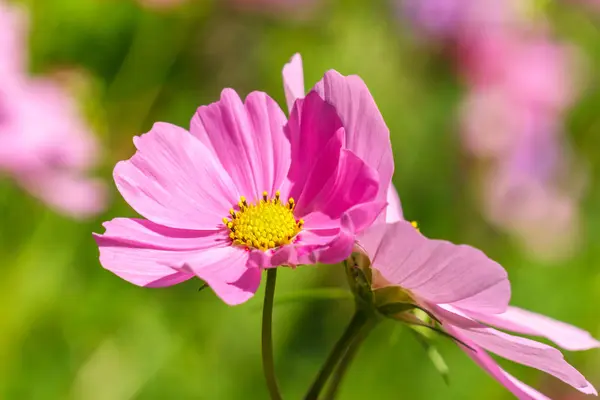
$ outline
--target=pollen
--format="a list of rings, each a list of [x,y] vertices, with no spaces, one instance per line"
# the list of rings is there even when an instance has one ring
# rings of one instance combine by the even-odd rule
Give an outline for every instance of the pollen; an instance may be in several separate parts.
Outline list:
[[[253,203],[249,203],[243,195],[237,205],[238,210],[230,209],[228,217],[223,217],[223,222],[229,231],[229,236],[234,245],[263,250],[271,249],[291,243],[294,238],[302,229],[304,223],[302,219],[296,220],[294,214],[295,202],[293,198],[289,198],[287,202],[282,202],[278,190],[272,198],[265,190],[261,198]]]
[[[411,221],[413,222],[410,222],[413,227],[419,232],[420,232],[420,229],[417,222],[415,221]]]

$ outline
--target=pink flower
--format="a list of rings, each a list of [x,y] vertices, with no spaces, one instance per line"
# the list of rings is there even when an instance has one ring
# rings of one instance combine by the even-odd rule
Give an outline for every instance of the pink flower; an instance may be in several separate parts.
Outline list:
[[[316,92],[329,104],[334,106],[345,129],[346,135],[346,148],[354,153],[377,171],[380,185],[377,197],[377,201],[387,201],[392,207],[388,206],[386,211],[392,214],[385,219],[389,222],[397,219],[400,202],[397,192],[391,183],[394,167],[393,155],[390,140],[389,130],[372,96],[361,78],[355,75],[344,77],[334,70],[330,70],[325,74],[324,78],[315,85],[312,90]],[[299,54],[295,54],[284,67],[282,73],[287,107],[291,110],[296,100],[305,96],[302,58]],[[381,218],[386,217],[382,213]]]
[[[396,285],[417,304],[432,313],[441,323],[445,330],[470,348],[462,347],[469,357],[509,390],[518,398],[540,400],[548,397],[521,382],[502,369],[487,353],[491,352],[518,363],[541,370],[558,378],[582,392],[588,394],[596,394],[594,387],[574,368],[565,361],[561,352],[550,346],[531,340],[501,332],[491,326],[527,335],[542,336],[568,350],[584,350],[600,346],[600,343],[583,330],[538,314],[508,306],[510,295],[510,286],[505,269],[478,250],[467,245],[456,245],[446,241],[428,239],[405,220],[391,224],[374,225],[359,237],[359,243],[371,260],[374,290]]]
[[[278,105],[265,93],[252,92],[243,103],[234,90],[224,89],[219,102],[199,108],[191,122],[190,131],[165,123],[156,123],[150,132],[134,139],[138,151],[131,159],[117,163],[114,172],[116,185],[126,201],[146,219],[118,218],[104,224],[106,233],[95,236],[100,249],[100,261],[105,268],[136,285],[155,287],[172,285],[196,276],[204,280],[229,305],[239,304],[251,298],[260,283],[261,269],[275,266],[339,262],[351,254],[356,234],[369,226],[382,211],[386,203],[377,199],[380,178],[377,171],[366,162],[381,153],[390,142],[372,140],[364,160],[348,145],[359,139],[353,125],[344,125],[333,106],[322,99],[318,92],[312,91],[306,98],[295,100],[288,122]],[[323,79],[329,83],[333,73],[338,89],[367,90],[362,83],[332,72]],[[338,111],[357,110],[363,98],[346,97],[340,101]],[[370,119],[372,110],[361,108],[362,114],[355,114],[357,126]]]
[[[12,9],[0,3],[0,171],[12,175],[22,187],[55,209],[73,217],[86,217],[97,213],[105,207],[104,185],[98,181],[86,177],[87,170],[94,166],[98,155],[98,144],[83,122],[73,101],[56,82],[42,78],[32,78],[26,75],[25,30],[25,18],[19,9]]]

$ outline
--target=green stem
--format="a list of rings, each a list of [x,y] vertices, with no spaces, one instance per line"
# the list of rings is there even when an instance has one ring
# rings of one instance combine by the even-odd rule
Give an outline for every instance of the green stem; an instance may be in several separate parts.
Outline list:
[[[279,391],[275,373],[273,357],[272,334],[272,314],[276,280],[277,268],[272,268],[267,270],[267,279],[263,306],[262,325],[262,356],[263,370],[271,400],[281,400],[282,398]]]
[[[374,324],[367,324],[363,328],[350,345],[333,374],[332,380],[329,385],[324,400],[333,400],[337,394],[342,381],[352,362],[364,340],[368,335]]]
[[[348,326],[334,347],[306,395],[304,399],[307,400],[317,400],[320,393],[340,359],[346,352],[348,348],[352,343],[366,323],[369,321],[369,315],[364,311],[360,309],[357,309]]]

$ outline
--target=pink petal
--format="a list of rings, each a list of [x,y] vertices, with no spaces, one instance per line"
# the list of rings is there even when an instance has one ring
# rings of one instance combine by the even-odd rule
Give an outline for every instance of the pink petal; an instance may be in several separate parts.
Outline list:
[[[366,250],[372,261],[373,267],[380,271],[383,277],[391,283],[412,291],[417,296],[431,303],[450,303],[463,309],[491,313],[500,313],[506,310],[510,296],[510,287],[505,270],[498,264],[487,257],[480,251],[467,245],[456,245],[446,241],[428,239],[422,235],[408,222],[401,221],[393,224],[387,224],[384,228],[375,226],[374,231],[361,235],[358,240],[360,246]]]
[[[357,229],[362,230],[372,223],[372,206],[377,209],[376,217],[383,210],[382,203],[367,204],[374,200],[378,189],[378,181],[376,172],[350,151],[341,149],[337,169],[320,188],[318,192],[312,192],[312,198],[308,198],[303,191],[298,204],[304,206],[298,210],[299,215],[306,210],[316,210],[334,218],[338,218],[349,209],[364,203],[368,208],[367,214],[363,215],[357,210],[353,215],[357,220]],[[314,187],[311,183],[315,182],[322,183],[321,167],[323,161],[328,162],[333,159],[324,160],[323,156],[316,164],[307,187]],[[358,224],[358,219],[362,220]]]
[[[305,93],[302,59],[300,54],[296,53],[284,67],[282,72],[286,101],[288,108],[288,112],[292,110],[295,101],[299,98],[303,98]]]
[[[253,297],[260,284],[261,276],[261,268],[248,268],[248,261],[249,253],[243,249],[232,246],[227,247],[215,248],[197,254],[182,267],[182,271],[191,272],[205,281],[224,302],[229,305],[236,305],[244,302]]]
[[[185,130],[170,124],[156,123],[150,132],[134,139],[138,151],[131,159],[119,162],[115,167],[114,176],[117,187],[127,202],[140,214],[156,223],[174,228],[191,229],[205,229],[216,230],[221,223],[222,218],[228,215],[231,205],[237,203],[239,196],[229,176],[222,170],[212,154],[203,144]]]
[[[403,213],[400,199],[397,191],[392,182],[388,187],[387,198],[388,205],[386,209],[386,216],[385,223],[392,223],[403,220]]]
[[[451,333],[459,333],[459,336],[468,339],[467,343],[474,343],[484,349],[510,360],[545,372],[554,376],[584,393],[589,394],[595,394],[595,390],[581,373],[565,361],[561,352],[554,348],[532,340],[510,335],[488,327],[468,318],[461,317],[451,313],[440,313],[436,311],[436,315],[441,316],[445,326],[452,324]]]
[[[484,349],[471,342],[465,337],[461,336],[459,332],[454,330],[450,327],[446,326],[447,331],[470,346],[473,350],[467,348],[462,346],[461,347],[470,358],[474,360],[477,364],[501,384],[505,387],[520,400],[549,400],[551,399],[515,378],[504,370],[486,353]]]
[[[492,315],[486,314],[472,314],[472,316],[481,322],[518,333],[545,337],[564,349],[573,351],[590,349],[600,347],[600,342],[593,338],[590,333],[581,329],[563,322],[555,320],[543,315],[535,313],[515,307],[509,307],[505,313]]]
[[[297,202],[297,210],[302,204],[298,202],[301,192],[306,192],[306,182],[319,159],[322,170],[316,177],[320,177],[321,181],[325,182],[337,167],[338,163],[339,153],[344,144],[344,137],[341,122],[334,108],[325,102],[315,93],[310,93],[307,97],[296,102],[291,112],[290,119],[284,130],[291,144],[291,163],[287,177],[291,185],[290,196],[294,197]],[[320,189],[319,184],[313,182],[316,190]]]
[[[174,268],[199,251],[216,246],[223,246],[226,239],[225,235],[218,236],[205,232],[173,229],[158,225],[146,220],[136,219],[118,218],[103,224],[107,231],[103,235],[93,234],[100,249],[100,261],[103,267],[135,285],[155,287],[172,285],[191,278],[193,274],[180,272]]]
[[[191,122],[191,133],[201,141],[216,154],[223,170],[228,172],[239,191],[240,195],[246,196],[250,202],[260,199],[264,190],[271,195],[281,188],[289,167],[290,153],[290,145],[283,131],[286,119],[284,114],[275,101],[263,92],[252,92],[243,103],[235,91],[231,89],[222,90],[220,101],[207,106],[200,107]]]
[[[381,185],[379,189],[378,199],[383,201],[387,195],[388,186],[391,182],[394,168],[394,163],[390,140],[389,131],[367,87],[360,77],[353,75],[346,77],[331,69],[324,75],[323,79],[316,84],[313,90],[317,92],[325,101],[334,106],[342,122],[346,132],[346,147],[378,172]]]
[[[165,227],[146,220],[119,218],[105,223],[106,232],[102,235],[94,235],[100,250],[100,263],[107,269],[124,279],[139,286],[156,287],[173,285],[196,276],[202,278],[228,305],[239,304],[252,296],[260,282],[260,271],[249,271],[246,265],[248,255],[243,250],[230,246],[228,237],[222,232],[184,230]]]

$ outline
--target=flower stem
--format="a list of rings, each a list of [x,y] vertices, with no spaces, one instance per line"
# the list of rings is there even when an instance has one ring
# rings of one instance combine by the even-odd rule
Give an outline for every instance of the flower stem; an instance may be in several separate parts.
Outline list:
[[[355,338],[350,345],[333,374],[332,380],[329,385],[324,400],[333,400],[337,394],[342,381],[352,362],[364,340],[367,336],[374,324],[367,324],[361,329],[359,334]]]
[[[273,357],[272,334],[272,314],[277,272],[276,268],[271,268],[267,270],[267,279],[263,306],[262,325],[262,356],[263,370],[271,400],[281,400],[282,398],[279,391],[275,373]]]
[[[340,359],[347,351],[349,347],[365,325],[369,320],[369,315],[363,310],[359,308],[355,313],[346,329],[332,350],[306,395],[304,399],[307,400],[317,400],[320,393]]]

